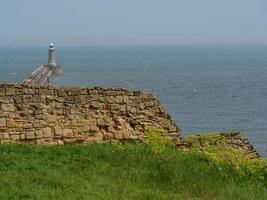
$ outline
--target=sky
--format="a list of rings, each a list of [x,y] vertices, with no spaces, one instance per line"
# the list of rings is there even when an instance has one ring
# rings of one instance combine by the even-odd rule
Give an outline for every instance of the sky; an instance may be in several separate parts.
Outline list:
[[[0,46],[20,46],[18,45],[38,46],[53,42],[59,45],[81,46],[100,45],[193,45],[197,44],[206,45],[237,45],[248,44],[250,45],[267,44],[267,0],[7,0],[0,0]]]

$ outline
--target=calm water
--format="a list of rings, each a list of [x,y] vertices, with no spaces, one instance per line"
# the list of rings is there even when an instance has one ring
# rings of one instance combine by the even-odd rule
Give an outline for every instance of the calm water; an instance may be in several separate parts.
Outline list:
[[[112,87],[120,87],[153,92],[161,101],[173,117],[178,126],[182,128],[182,135],[215,131],[227,131],[236,130],[244,132],[256,148],[263,155],[267,155],[264,151],[267,147],[267,47],[248,46],[238,47],[188,47],[72,47],[57,47],[57,62],[63,66],[64,75],[55,79],[54,83],[61,86],[82,86],[91,87],[95,86]],[[16,82],[35,69],[37,65],[47,62],[47,47],[41,48],[0,48],[0,80],[11,82]]]

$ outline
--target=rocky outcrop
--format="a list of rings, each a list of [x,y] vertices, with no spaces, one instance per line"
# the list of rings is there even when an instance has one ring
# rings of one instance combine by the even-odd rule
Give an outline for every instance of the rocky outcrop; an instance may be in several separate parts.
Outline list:
[[[159,128],[168,132],[172,135],[179,136],[179,129],[172,120],[170,116],[164,109],[158,100],[150,93],[138,91],[130,91],[125,89],[103,88],[61,88],[50,86],[37,86],[6,84],[0,84],[0,143],[43,143],[47,144],[80,143],[85,143],[107,141],[111,141],[116,142],[122,140],[142,140],[145,134],[145,130],[149,128]]]
[[[200,151],[205,151],[209,149],[209,148],[213,149],[213,148],[226,150],[235,149],[239,150],[245,154],[251,157],[258,157],[260,156],[256,151],[253,146],[248,140],[241,132],[228,132],[226,133],[213,133],[198,135],[193,135],[173,141],[177,144],[176,145],[177,149],[184,151],[188,151],[194,149],[196,149]]]

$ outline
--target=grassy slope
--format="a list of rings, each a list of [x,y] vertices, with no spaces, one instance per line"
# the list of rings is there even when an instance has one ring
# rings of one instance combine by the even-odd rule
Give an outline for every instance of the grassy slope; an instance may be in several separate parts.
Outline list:
[[[150,152],[148,148],[144,146],[128,146],[124,148],[120,146],[105,144],[97,144],[86,146],[35,146],[13,145],[0,145],[0,199],[57,199],[55,200],[79,199],[171,199],[267,199],[267,187],[262,183],[253,181],[248,178],[241,178],[231,170],[224,169],[220,170],[200,156],[192,153],[181,153],[171,149],[167,151],[164,155],[156,155]]]

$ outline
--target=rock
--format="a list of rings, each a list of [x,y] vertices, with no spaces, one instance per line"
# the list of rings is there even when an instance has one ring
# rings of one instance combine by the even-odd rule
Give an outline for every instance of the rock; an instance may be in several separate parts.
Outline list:
[[[96,101],[92,101],[91,104],[92,107],[96,109],[98,109],[102,106],[101,105],[100,103]]]
[[[105,123],[103,119],[102,118],[98,118],[100,119],[97,119],[97,125],[99,126],[103,126],[101,127],[105,126]]]
[[[121,107],[117,104],[111,104],[110,107],[111,110],[119,110],[120,108]]]
[[[25,137],[28,141],[29,140],[35,139],[35,135],[33,131],[28,131],[30,132],[26,132]]]
[[[16,125],[14,120],[12,119],[7,119],[6,122],[6,126],[10,128],[16,127],[14,126]]]
[[[73,135],[73,130],[71,129],[63,129],[62,134],[64,137],[72,137]]]
[[[4,118],[0,118],[0,127],[6,127],[7,126],[6,119]]]
[[[178,130],[176,126],[172,125],[170,127],[169,125],[168,131],[171,132],[178,132]]]
[[[16,93],[16,92],[15,88],[6,88],[5,94],[8,96],[15,95]]]
[[[12,104],[2,104],[2,110],[6,112],[15,112],[16,109],[14,105]]]
[[[39,130],[35,131],[36,140],[37,139],[43,138],[43,131],[42,130]]]
[[[44,138],[48,138],[53,136],[53,135],[52,131],[50,127],[47,127],[43,129],[43,134]]]
[[[11,136],[10,134],[10,139],[13,140],[17,141],[20,140],[20,135],[16,134],[12,134]]]
[[[98,132],[99,130],[100,129],[96,126],[90,126],[90,131],[94,132]]]

